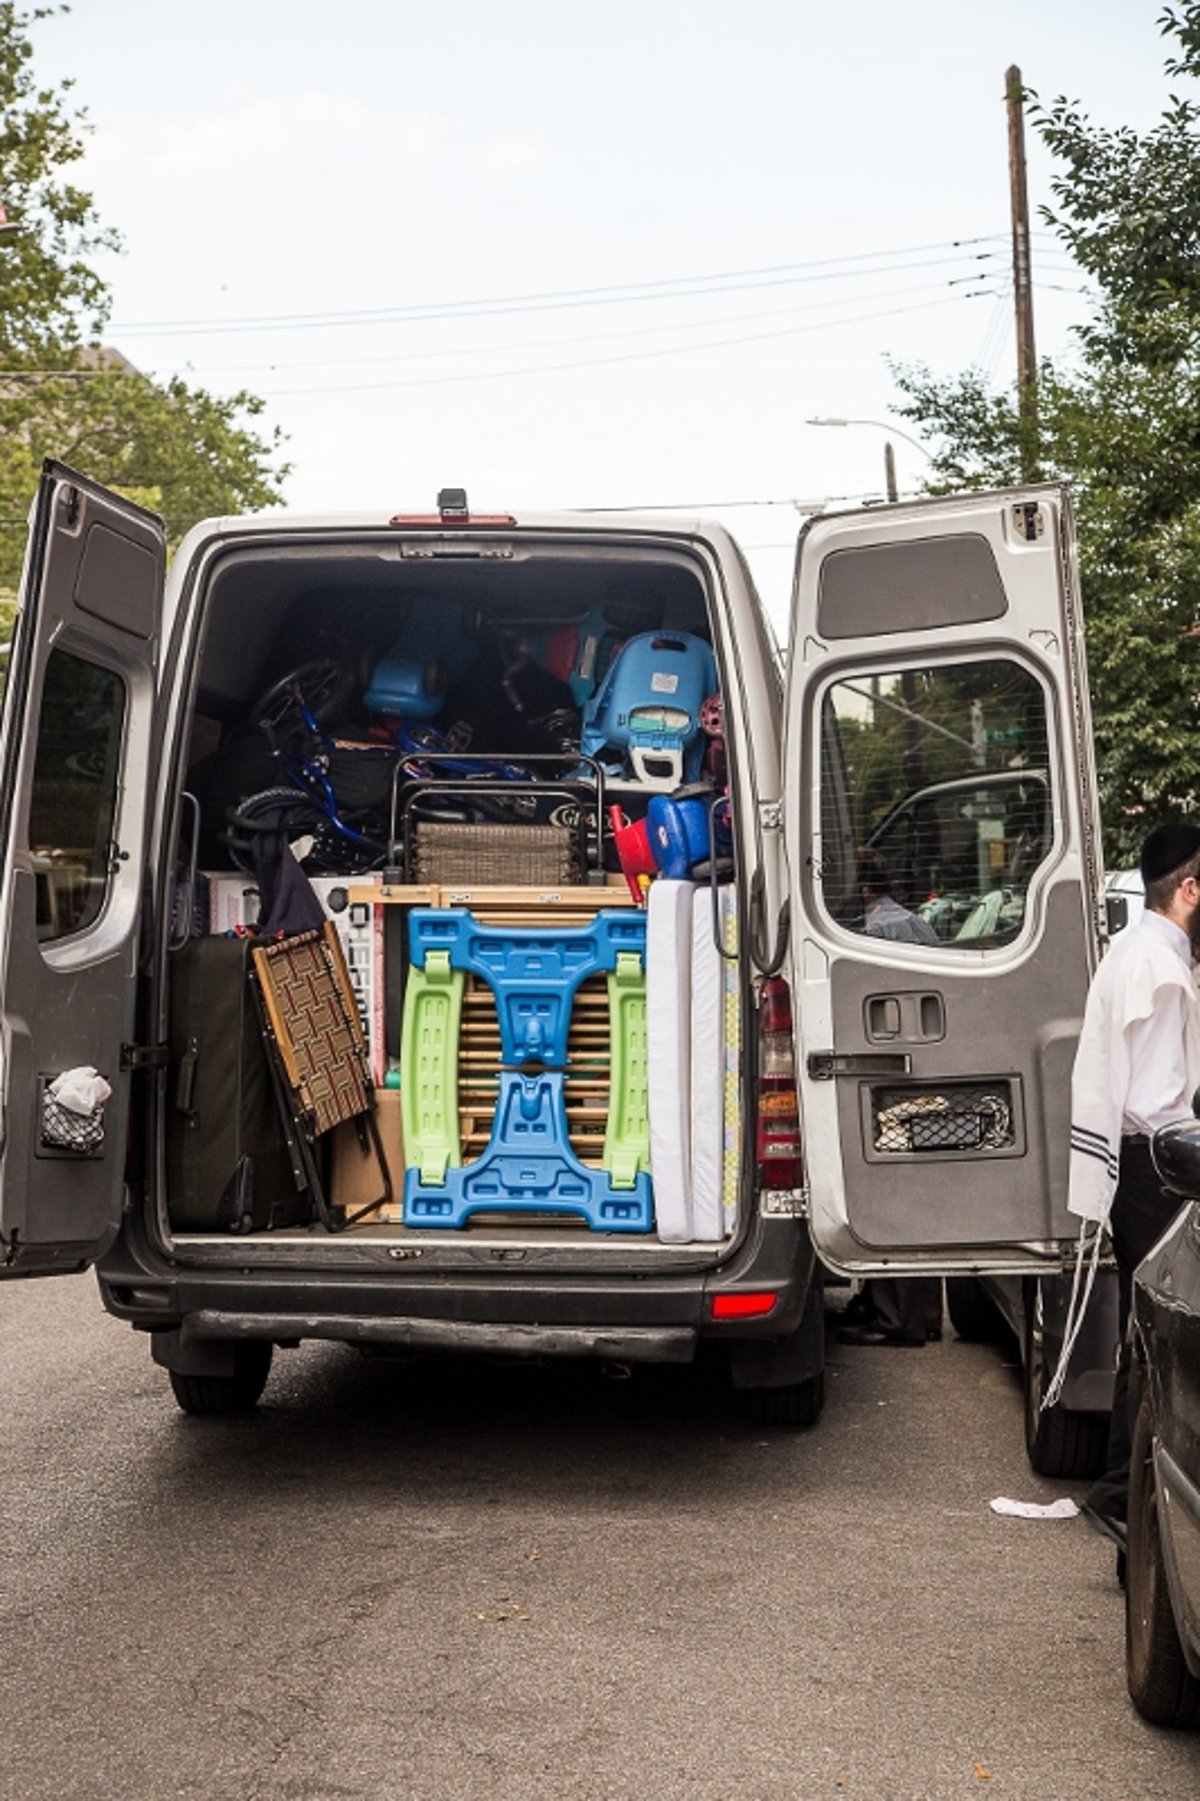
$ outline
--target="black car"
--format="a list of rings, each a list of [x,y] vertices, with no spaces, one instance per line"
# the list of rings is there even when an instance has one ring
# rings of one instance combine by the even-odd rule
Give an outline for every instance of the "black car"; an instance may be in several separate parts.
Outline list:
[[[1126,1660],[1129,1691],[1138,1710],[1155,1724],[1200,1727],[1200,1199],[1200,1119],[1170,1125],[1155,1136],[1154,1158],[1164,1183],[1185,1202],[1179,1215],[1135,1273],[1133,1295],[1136,1419],[1132,1448],[1126,1581]]]

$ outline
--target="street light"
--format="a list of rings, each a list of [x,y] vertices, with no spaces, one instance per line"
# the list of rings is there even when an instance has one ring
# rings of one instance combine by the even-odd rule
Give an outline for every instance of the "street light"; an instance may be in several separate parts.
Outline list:
[[[804,422],[810,426],[833,427],[870,426],[902,439],[915,448],[928,460],[932,461],[932,455],[919,440],[889,422],[865,418],[827,417],[813,417]],[[885,445],[885,474],[886,492],[889,502],[899,499],[895,467],[894,451],[890,442]]]

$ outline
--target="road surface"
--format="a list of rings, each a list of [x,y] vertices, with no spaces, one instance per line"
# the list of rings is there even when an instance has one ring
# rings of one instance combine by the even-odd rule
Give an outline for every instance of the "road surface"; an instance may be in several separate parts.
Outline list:
[[[141,1340],[102,1313],[90,1277],[0,1288],[1,1794],[27,1801],[322,1801],[488,1797],[490,1801],[812,1801],[960,1801],[1162,1801],[1200,1793],[1200,1739],[1152,1730],[1134,1715],[1123,1690],[1122,1608],[1108,1547],[1083,1524],[999,1519],[986,1505],[994,1494],[1046,1500],[1065,1490],[1027,1471],[1015,1377],[996,1349],[948,1341],[921,1351],[831,1348],[828,1410],[814,1433],[777,1435],[746,1424],[714,1375],[670,1369],[612,1381],[594,1367],[368,1362],[337,1345],[280,1353],[259,1415],[226,1422],[185,1419]]]

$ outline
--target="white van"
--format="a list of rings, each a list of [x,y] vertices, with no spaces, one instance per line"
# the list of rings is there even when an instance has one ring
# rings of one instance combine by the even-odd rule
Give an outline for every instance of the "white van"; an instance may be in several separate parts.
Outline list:
[[[214,519],[191,531],[167,573],[163,523],[60,465],[47,465],[35,510],[3,721],[3,1141],[0,1168],[0,1274],[31,1277],[97,1267],[104,1305],[148,1336],[183,1408],[215,1414],[255,1405],[276,1347],[304,1340],[681,1362],[718,1340],[762,1418],[807,1425],[822,1406],[822,1325],[817,1257],[842,1274],[1055,1270],[1073,1232],[1064,1210],[1069,1066],[1096,947],[1100,874],[1071,522],[1065,493],[1051,486],[817,517],[800,540],[786,687],[741,553],[718,526],[639,516],[473,516],[461,491],[444,491],[434,514]],[[866,931],[855,857],[905,795],[932,795],[890,874],[896,906],[936,916],[934,942],[899,942]],[[112,1087],[104,1103],[68,1119],[57,1077],[84,1069]],[[335,1023],[293,1011],[316,965],[315,991]],[[249,935],[268,899],[285,934]],[[284,840],[314,880],[296,889]]]

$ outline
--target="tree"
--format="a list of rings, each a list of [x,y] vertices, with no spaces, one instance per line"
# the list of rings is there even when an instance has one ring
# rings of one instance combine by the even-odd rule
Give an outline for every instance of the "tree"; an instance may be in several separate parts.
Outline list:
[[[86,113],[73,107],[70,81],[53,88],[37,84],[31,30],[62,7],[23,7],[0,0],[0,198],[15,229],[0,241],[0,591],[15,585],[23,553],[25,518],[42,462],[50,454],[164,514],[173,540],[206,514],[262,508],[277,503],[286,466],[279,463],[280,433],[255,430],[264,403],[246,391],[219,397],[174,378],[163,383],[141,373],[100,343],[110,304],[109,287],[91,263],[96,254],[119,247],[118,235],[101,224],[91,195],[69,182],[69,172],[82,156],[88,127]]]
[[[1070,482],[1078,516],[1081,574],[1106,851],[1110,862],[1129,860],[1149,824],[1200,808],[1200,735],[1196,724],[1200,688],[1200,99],[1169,93],[1159,122],[1146,134],[1096,125],[1073,100],[1030,101],[1031,122],[1056,159],[1052,204],[1041,212],[1090,279],[1090,313],[1074,335],[1073,354],[1060,362],[1043,358],[1039,371],[1039,458],[1045,476]],[[996,392],[976,369],[946,378],[912,365],[894,371],[904,398],[897,411],[936,437],[931,486],[940,491],[1018,482],[1021,470],[1016,392]],[[1200,74],[1200,0],[1187,0],[1163,12],[1159,26],[1177,48],[1165,64],[1168,77],[1190,86]]]

